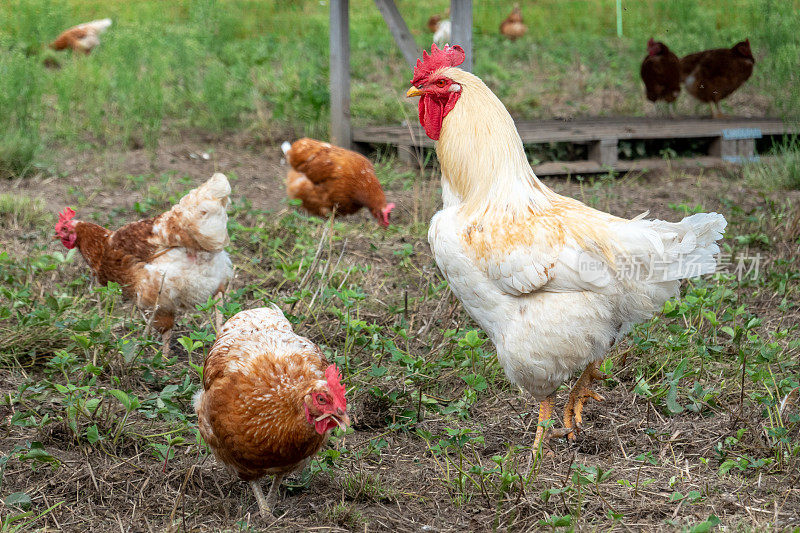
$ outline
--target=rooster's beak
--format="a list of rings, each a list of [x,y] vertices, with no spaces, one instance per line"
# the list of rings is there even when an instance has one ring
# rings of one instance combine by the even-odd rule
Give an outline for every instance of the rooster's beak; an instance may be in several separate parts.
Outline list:
[[[406,92],[406,97],[414,97],[421,96],[425,93],[413,86]]]

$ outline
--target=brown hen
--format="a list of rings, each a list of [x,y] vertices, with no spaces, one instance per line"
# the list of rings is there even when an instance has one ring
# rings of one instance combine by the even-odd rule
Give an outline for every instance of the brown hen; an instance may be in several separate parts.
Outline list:
[[[681,80],[687,91],[700,101],[708,103],[711,107],[712,117],[717,118],[724,116],[718,102],[727,97],[742,85],[752,74],[755,62],[750,47],[749,39],[738,43],[731,48],[712,49],[690,54],[680,59],[681,75]]]
[[[355,213],[363,207],[367,208],[381,226],[388,227],[390,214],[396,204],[386,202],[385,194],[375,174],[373,165],[362,155],[327,143],[303,137],[292,144],[284,142],[282,147],[291,168],[288,172],[286,181],[287,193],[290,198],[301,200],[303,208],[310,213],[317,216],[326,217],[335,211],[336,215],[347,215]]]
[[[521,11],[519,4],[515,4],[512,11],[504,21],[500,24],[500,33],[513,41],[522,36],[527,32],[527,27],[523,22]]]
[[[106,18],[107,19],[96,20],[75,26],[66,30],[55,39],[49,46],[54,50],[60,51],[69,48],[76,52],[81,52],[88,54],[97,46],[100,44],[99,35],[105,32],[112,23],[112,19]]]
[[[646,88],[646,95],[649,100],[655,103],[660,100],[670,103],[674,102],[680,93],[680,59],[662,42],[657,42],[651,38],[647,44],[648,54],[644,59],[641,66],[640,74]]]

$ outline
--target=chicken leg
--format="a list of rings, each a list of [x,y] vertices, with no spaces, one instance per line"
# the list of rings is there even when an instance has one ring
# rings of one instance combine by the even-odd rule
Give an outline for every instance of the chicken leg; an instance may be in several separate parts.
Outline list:
[[[715,102],[713,103],[708,103],[711,107],[712,114],[712,118],[724,118],[728,117],[722,112],[719,102]]]
[[[222,300],[224,293],[220,290],[215,296],[216,301],[214,307],[215,321],[215,325],[217,333],[221,330],[224,322],[224,317],[220,309],[220,305],[222,305]]]
[[[253,480],[249,482],[255,495],[259,508],[259,512],[262,518],[266,519],[272,515],[272,509],[276,502],[279,490],[279,487],[284,477],[282,474],[275,474],[271,487],[266,497],[264,495],[260,485],[260,480]]]
[[[252,480],[249,482],[252,489],[256,498],[258,505],[260,514],[263,519],[267,519],[271,514],[271,508],[267,500],[264,495],[260,485],[260,480]],[[272,491],[270,489],[270,494]]]
[[[172,333],[172,329],[168,329],[162,333],[162,355],[164,359],[169,358],[170,352],[170,345]]]
[[[273,481],[267,496],[267,502],[271,508],[275,506],[279,492],[279,488],[285,476],[282,474],[276,474],[273,479]]]
[[[559,429],[545,428],[544,425],[552,417],[553,406],[556,395],[554,391],[553,393],[540,402],[537,427],[532,449],[536,454],[543,442],[555,437],[562,437],[572,432],[572,430],[567,428]]]
[[[165,359],[169,357],[170,351],[170,343],[172,334],[172,330],[174,326],[174,314],[161,308],[157,308],[154,312],[152,319],[153,326],[162,336],[162,354]]]
[[[588,365],[570,392],[569,398],[564,410],[564,423],[565,429],[569,430],[568,439],[575,440],[577,434],[580,430],[582,422],[582,410],[587,399],[592,398],[598,401],[602,401],[605,399],[597,393],[590,389],[591,383],[595,380],[605,379],[607,376],[599,371],[600,360]]]

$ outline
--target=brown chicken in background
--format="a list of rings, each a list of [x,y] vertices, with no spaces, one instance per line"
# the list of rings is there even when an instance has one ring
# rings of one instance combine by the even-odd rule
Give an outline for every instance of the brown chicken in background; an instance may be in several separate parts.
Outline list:
[[[431,16],[428,20],[427,25],[427,29],[432,33],[436,32],[442,19],[441,15],[436,14]]]
[[[302,200],[303,209],[316,216],[326,217],[335,211],[336,215],[347,215],[355,213],[363,207],[367,208],[381,226],[388,227],[391,212],[395,206],[394,202],[387,204],[385,194],[375,174],[373,165],[362,155],[327,143],[303,137],[292,144],[284,141],[282,148],[291,168],[288,172],[286,181],[287,193],[290,198]]]
[[[702,102],[708,103],[711,107],[712,117],[717,118],[724,116],[718,102],[727,97],[742,85],[752,74],[755,61],[751,51],[749,39],[738,43],[731,48],[726,48],[707,50],[687,55],[680,59],[681,75],[681,81],[688,92]]]
[[[56,236],[68,250],[77,247],[99,283],[103,285],[113,282],[120,284],[124,296],[136,302],[137,307],[153,312],[149,322],[162,336],[164,357],[169,354],[169,343],[176,313],[180,310],[194,310],[196,305],[206,303],[209,297],[222,295],[233,275],[232,264],[224,248],[229,242],[227,230],[227,208],[231,190],[227,178],[218,172],[201,186],[189,192],[169,211],[154,218],[133,222],[113,231],[92,223],[73,219],[76,213],[68,207],[59,216],[59,220],[55,227]],[[221,327],[221,314],[216,310],[217,329]]]
[[[664,43],[655,41],[651,38],[647,44],[648,54],[644,59],[641,66],[640,74],[646,88],[646,95],[649,100],[655,103],[662,100],[669,104],[675,101],[680,92],[680,60]]]
[[[59,51],[69,48],[76,52],[81,52],[88,54],[97,46],[100,44],[99,35],[103,33],[111,26],[112,22],[111,18],[106,18],[81,24],[68,29],[56,38],[49,46],[51,49]]]
[[[449,5],[443,14],[435,14],[429,17],[427,24],[427,28],[429,32],[435,33],[440,28],[441,24],[445,19],[449,21],[450,11]]]
[[[199,431],[220,462],[232,468],[241,479],[249,482],[256,496],[262,517],[267,518],[275,502],[282,479],[293,471],[302,469],[326,442],[329,432],[337,426],[343,429],[349,424],[345,394],[338,367],[328,363],[319,347],[308,339],[295,334],[289,322],[278,307],[243,310],[225,323],[205,360],[203,376],[203,388],[194,396],[194,407],[197,414]],[[268,496],[264,497],[259,481],[265,475],[275,475]]]
[[[515,4],[512,11],[504,21],[500,24],[500,33],[513,41],[522,36],[527,32],[527,27],[523,22],[521,11],[519,4]]]

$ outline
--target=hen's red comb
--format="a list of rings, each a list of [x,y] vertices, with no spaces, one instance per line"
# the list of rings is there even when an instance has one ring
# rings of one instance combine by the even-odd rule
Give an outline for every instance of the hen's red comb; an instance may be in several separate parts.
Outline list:
[[[340,381],[341,377],[338,369],[335,364],[330,364],[326,370],[325,375],[329,390],[336,399],[340,400],[343,405],[346,406],[345,388]]]
[[[63,212],[59,214],[59,222],[65,222],[71,220],[75,215],[76,214],[74,210],[68,207],[66,207]]]
[[[655,45],[655,43],[654,38],[651,37],[648,42],[647,45],[649,47],[651,47]]]
[[[432,44],[430,54],[423,50],[422,59],[418,59],[414,71],[414,76],[411,82],[415,87],[432,73],[444,67],[452,67],[457,66],[464,62],[465,58],[465,52],[459,45],[446,45],[440,50],[436,44]]]

